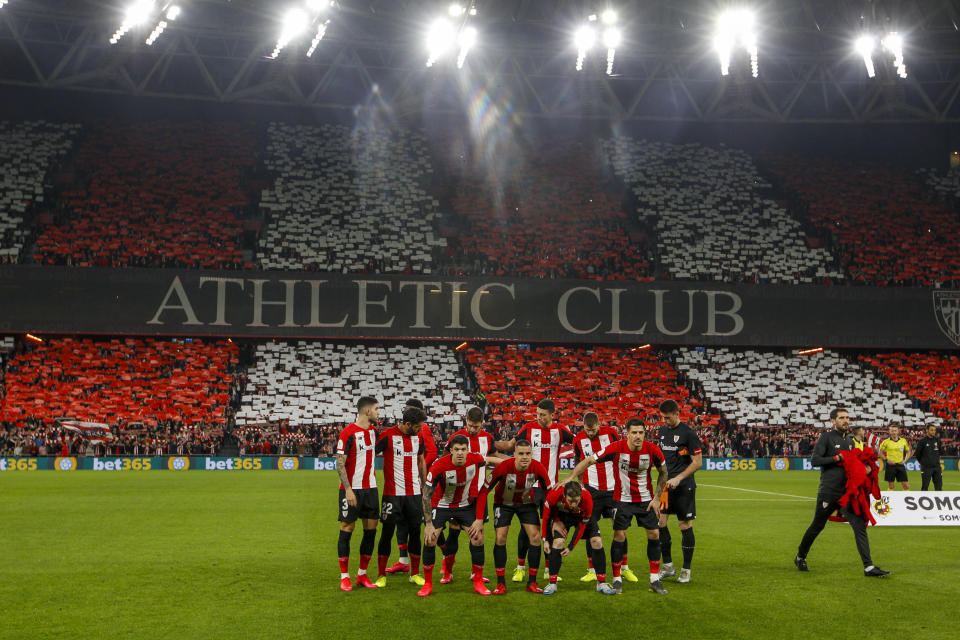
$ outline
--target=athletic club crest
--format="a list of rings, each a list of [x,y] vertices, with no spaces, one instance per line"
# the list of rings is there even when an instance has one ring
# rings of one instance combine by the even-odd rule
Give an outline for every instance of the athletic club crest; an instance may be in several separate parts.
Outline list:
[[[955,345],[960,346],[960,291],[933,291],[934,308],[937,321],[941,330]]]
[[[677,443],[679,440],[679,435],[674,435],[673,438],[675,443]]]

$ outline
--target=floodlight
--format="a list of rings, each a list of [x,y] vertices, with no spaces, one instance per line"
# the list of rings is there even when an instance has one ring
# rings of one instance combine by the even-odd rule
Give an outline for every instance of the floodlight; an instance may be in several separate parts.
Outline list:
[[[593,47],[596,41],[596,32],[591,26],[582,26],[575,32],[574,39],[574,43],[578,50],[587,51]]]
[[[432,67],[436,60],[453,46],[457,39],[457,34],[452,24],[446,18],[437,18],[431,25],[427,33],[426,42],[426,46],[429,53],[426,67]]]
[[[616,23],[618,19],[617,12],[611,9],[609,9],[604,11],[601,15],[601,21],[606,25],[612,25]]]
[[[726,76],[729,72],[729,65],[734,49],[740,47],[749,54],[753,78],[758,76],[758,52],[757,37],[754,30],[755,16],[751,10],[743,8],[726,11],[720,14],[717,19],[713,45],[721,67],[721,75]]]
[[[311,11],[315,12],[319,12],[327,8],[330,4],[330,0],[306,0],[305,4],[307,8]]]
[[[129,30],[132,27],[141,25],[149,19],[154,7],[154,0],[137,0],[129,5],[125,13],[123,24],[127,26],[125,30]]]
[[[460,17],[467,11],[463,6],[456,3],[451,3],[448,8],[448,14],[452,17]]]
[[[271,54],[271,58],[276,59],[281,51],[290,41],[299,36],[306,30],[310,23],[310,19],[306,11],[298,7],[292,7],[284,15],[282,22],[281,33],[277,41],[275,48]]]
[[[171,5],[167,10],[166,15],[166,19],[171,21],[175,21],[181,12],[181,8],[177,5]]]

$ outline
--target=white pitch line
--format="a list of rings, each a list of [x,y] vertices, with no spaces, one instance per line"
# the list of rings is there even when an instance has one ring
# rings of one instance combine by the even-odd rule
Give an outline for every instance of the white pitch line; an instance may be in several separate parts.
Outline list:
[[[808,496],[803,496],[774,492],[755,490],[735,487],[697,483],[698,486],[702,486],[716,488],[727,489],[761,494],[772,495],[809,500],[813,500],[815,498]]]
[[[798,501],[807,501],[809,498],[799,499],[792,498],[787,500],[771,498],[699,498],[698,502],[713,501],[742,501],[765,502],[775,502]]]

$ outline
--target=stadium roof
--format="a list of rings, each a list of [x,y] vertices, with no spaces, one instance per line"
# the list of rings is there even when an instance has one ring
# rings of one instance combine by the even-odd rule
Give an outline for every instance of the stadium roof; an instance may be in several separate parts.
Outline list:
[[[430,20],[446,11],[447,2],[388,0],[343,0],[327,10],[330,23],[311,58],[306,56],[313,33],[292,40],[273,60],[284,11],[304,1],[178,0],[182,12],[149,47],[144,41],[155,24],[147,23],[110,45],[131,0],[9,0],[0,11],[0,86],[22,87],[208,101],[351,110],[375,100],[388,104],[397,117],[463,113],[484,103],[496,103],[523,117],[595,119],[609,121],[820,123],[960,123],[960,13],[952,0],[887,1],[807,0],[769,0],[756,4],[759,77],[753,78],[745,52],[735,53],[729,76],[723,76],[711,43],[719,9],[727,4],[719,0],[657,0],[613,3],[555,0],[476,0],[478,41],[460,70],[450,61],[427,69],[424,36]],[[583,72],[576,71],[572,34],[589,16],[610,6],[618,9],[624,41],[617,47],[614,73],[607,75],[603,51],[588,56]],[[868,31],[881,37],[892,30],[902,35],[908,76],[900,79],[890,65],[878,60],[876,78],[867,78],[863,59],[854,52],[855,37]]]

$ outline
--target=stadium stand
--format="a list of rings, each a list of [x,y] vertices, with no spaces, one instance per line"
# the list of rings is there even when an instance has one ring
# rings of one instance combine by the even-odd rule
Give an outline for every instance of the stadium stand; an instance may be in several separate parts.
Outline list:
[[[386,132],[332,125],[313,126],[270,123],[265,162],[267,169],[278,174],[273,185],[262,192],[261,209],[269,215],[261,250],[260,264],[266,269],[300,269],[335,272],[430,273],[434,252],[446,247],[446,241],[435,234],[434,224],[438,216],[438,202],[426,193],[426,184],[432,171],[424,138],[419,134],[401,130]]]
[[[247,392],[236,415],[237,427],[278,423],[292,427],[310,425],[348,424],[355,419],[357,398],[369,394],[381,402],[381,418],[398,419],[407,398],[421,399],[432,422],[459,423],[472,403],[464,391],[464,377],[453,349],[439,345],[419,346],[394,345],[387,347],[374,345],[321,343],[300,341],[292,344],[274,342],[258,345],[255,352],[255,363],[248,373]]]
[[[897,385],[903,392],[928,404],[930,412],[946,420],[960,420],[960,355],[934,352],[920,353],[882,352],[872,355],[860,355],[859,361],[873,367],[887,379]]]
[[[0,264],[19,263],[26,239],[31,231],[24,223],[24,216],[31,207],[44,203],[44,178],[55,161],[68,153],[80,125],[38,121],[16,122],[0,121]]]
[[[545,398],[553,399],[557,406],[556,420],[563,425],[581,425],[583,413],[597,412],[603,424],[624,425],[628,418],[640,417],[652,423],[660,421],[659,404],[664,399],[678,400],[682,408],[681,418],[696,426],[717,424],[720,416],[704,412],[699,400],[678,382],[677,370],[650,350],[601,347],[530,346],[529,350],[508,345],[469,348],[466,357],[476,377],[478,388],[484,396],[488,414],[497,431],[509,431],[535,418],[536,403]]]
[[[58,338],[31,346],[29,350],[15,356],[6,364],[6,393],[0,406],[0,422],[24,426],[51,423],[58,417],[113,424],[119,421],[155,427],[159,424],[197,426],[226,425],[231,397],[232,374],[238,366],[238,350],[235,344],[224,341],[173,341],[135,338],[105,340]]]
[[[74,168],[82,185],[63,191],[56,223],[40,231],[35,258],[38,263],[79,266],[136,267],[242,268],[243,264],[240,237],[244,231],[240,214],[249,202],[243,187],[244,176],[254,165],[255,136],[252,126],[232,123],[188,123],[156,122],[129,124],[110,122],[92,128],[79,146]]]
[[[470,274],[537,278],[566,277],[588,279],[652,280],[650,257],[644,240],[632,239],[625,225],[626,214],[602,186],[609,181],[595,167],[591,150],[581,144],[541,148],[524,162],[518,161],[502,172],[505,176],[502,182],[489,180],[485,170],[464,167],[456,178],[458,185],[451,200],[457,224],[462,227],[458,239],[459,245],[453,261],[466,267]]]
[[[633,139],[622,136],[602,142],[614,171],[632,188],[639,217],[649,220],[656,233],[658,257],[663,278],[681,279],[784,283],[820,283],[844,279],[843,273],[825,249],[808,247],[800,221],[791,217],[783,207],[762,195],[762,190],[769,187],[745,152],[724,147],[713,148],[695,144],[677,145]]]
[[[871,428],[897,423],[909,428],[942,423],[941,419],[918,408],[913,400],[867,370],[830,351],[804,356],[750,350],[736,351],[725,348],[682,348],[676,350],[676,369],[695,382],[697,388],[715,409],[722,411],[726,420],[743,427],[821,427],[828,422],[830,409],[839,405],[847,406],[857,423]]]
[[[782,184],[793,191],[808,204],[808,220],[832,236],[833,250],[854,281],[874,285],[935,286],[960,284],[960,221],[957,214],[935,200],[919,179],[902,169],[870,162],[794,155],[764,155],[763,161]]]

